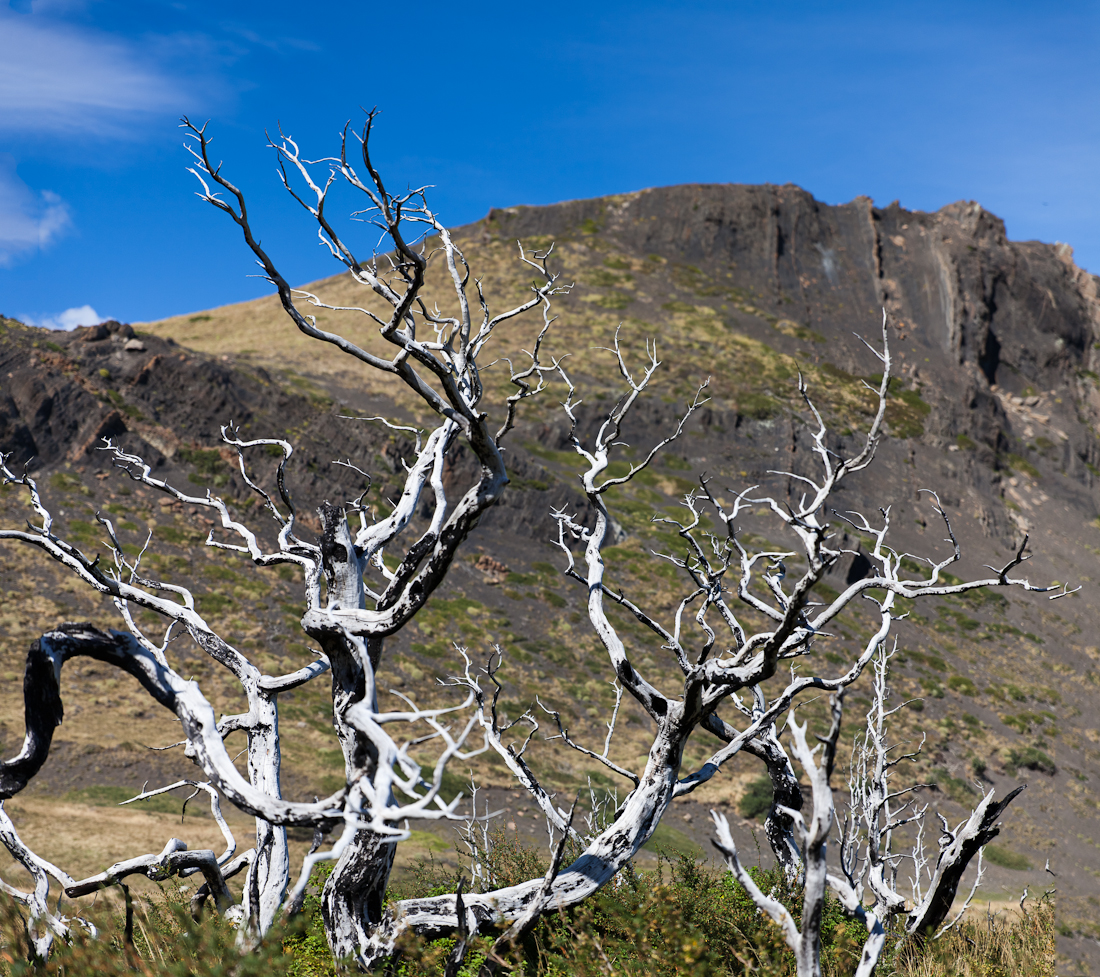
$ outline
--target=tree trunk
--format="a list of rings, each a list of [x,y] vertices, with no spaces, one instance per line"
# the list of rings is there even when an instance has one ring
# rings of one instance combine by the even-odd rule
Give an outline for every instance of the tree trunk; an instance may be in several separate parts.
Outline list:
[[[255,928],[257,937],[266,934],[279,915],[289,882],[290,871],[286,829],[256,817],[256,856],[249,870],[243,895],[243,907],[248,925]],[[260,693],[260,726],[249,731],[248,768],[251,785],[273,797],[282,798],[280,777],[281,759],[276,698]]]
[[[331,950],[337,960],[357,957],[383,918],[383,905],[396,847],[392,841],[372,832],[359,831],[341,855],[322,892],[322,914]]]
[[[575,862],[556,876],[544,908],[548,911],[578,904],[609,882],[651,837],[673,797],[682,758],[682,750],[689,729],[683,722],[683,704],[677,703],[659,726],[639,785],[626,799],[615,822],[593,841]],[[407,900],[392,904],[372,932],[360,929],[368,937],[355,948],[358,965],[367,970],[392,954],[399,935],[407,930],[428,935],[454,932],[458,924],[455,894]],[[544,880],[536,879],[488,893],[465,893],[462,901],[467,912],[474,915],[479,929],[519,918],[540,893]]]

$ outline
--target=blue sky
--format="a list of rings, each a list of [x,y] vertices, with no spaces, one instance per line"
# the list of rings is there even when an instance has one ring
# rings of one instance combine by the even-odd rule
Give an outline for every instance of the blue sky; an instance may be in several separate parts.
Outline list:
[[[97,314],[136,322],[251,298],[266,292],[234,227],[195,198],[177,121],[182,114],[212,121],[216,153],[248,195],[255,228],[290,280],[304,282],[338,270],[278,183],[263,131],[280,123],[315,157],[335,152],[339,127],[366,105],[382,107],[374,152],[391,185],[435,183],[430,202],[450,225],[478,219],[492,206],[544,203],[682,182],[795,182],[830,204],[866,195],[929,211],[958,199],[974,199],[1006,220],[1010,238],[1069,242],[1083,268],[1100,271],[1100,3],[644,3],[434,3],[406,5],[168,0],[0,0],[0,100],[0,313],[69,326]]]

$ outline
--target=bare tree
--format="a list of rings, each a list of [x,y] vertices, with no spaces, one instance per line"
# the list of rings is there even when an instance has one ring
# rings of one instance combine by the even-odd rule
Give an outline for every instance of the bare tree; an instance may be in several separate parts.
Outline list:
[[[161,851],[124,860],[88,880],[77,881],[27,852],[9,822],[0,839],[36,876],[36,892],[24,895],[35,927],[45,921],[37,952],[68,924],[47,912],[43,887],[52,876],[71,895],[122,882],[127,875],[205,875],[198,902],[210,894],[221,911],[240,918],[245,939],[260,939],[282,910],[297,907],[316,862],[336,861],[321,896],[325,926],[333,953],[366,968],[391,955],[402,932],[462,932],[462,938],[509,922],[529,927],[541,912],[577,904],[614,877],[648,841],[671,803],[709,781],[742,749],[764,759],[778,792],[767,832],[780,863],[811,881],[798,784],[774,725],[804,691],[838,693],[857,680],[889,638],[897,598],[914,599],[996,585],[1044,590],[1008,575],[1025,558],[1023,552],[990,579],[946,585],[941,572],[960,557],[958,546],[920,580],[900,578],[901,557],[886,546],[889,510],[876,530],[860,517],[846,516],[876,538],[877,571],[824,605],[814,602],[813,587],[843,556],[831,528],[830,498],[844,479],[870,465],[881,434],[891,368],[885,325],[873,419],[859,452],[844,459],[828,447],[826,424],[807,396],[817,475],[781,474],[807,487],[796,506],[747,488],[725,503],[705,480],[683,500],[685,518],[670,522],[682,541],[682,551],[665,555],[682,573],[688,586],[667,622],[607,583],[604,556],[611,524],[607,492],[636,478],[684,429],[704,401],[704,384],[677,424],[619,477],[606,474],[626,419],[660,367],[655,347],[637,372],[614,341],[623,394],[588,442],[579,435],[576,392],[561,362],[543,355],[553,297],[567,288],[549,268],[550,251],[518,253],[538,277],[526,301],[494,316],[464,257],[419,190],[389,194],[369,155],[372,112],[360,134],[345,126],[339,157],[308,162],[288,136],[273,142],[286,188],[316,221],[320,238],[355,281],[383,300],[386,315],[359,307],[393,351],[385,358],[320,327],[299,303],[331,310],[319,297],[290,288],[252,232],[243,194],[211,159],[207,131],[184,119],[203,199],[234,220],[298,330],[373,369],[395,376],[436,419],[407,466],[403,491],[389,516],[375,519],[362,502],[322,505],[320,537],[305,539],[284,475],[293,446],[278,438],[243,439],[233,427],[223,428],[223,440],[237,451],[242,479],[276,522],[278,540],[272,550],[214,493],[193,497],[154,475],[142,459],[108,442],[115,464],[132,479],[218,519],[206,545],[240,554],[258,566],[291,565],[301,573],[306,606],[300,627],[319,648],[316,661],[287,675],[266,675],[226,636],[213,632],[186,587],[146,576],[141,557],[127,557],[108,518],[99,517],[113,558],[107,566],[57,535],[33,478],[0,462],[5,480],[25,487],[38,523],[0,532],[0,539],[37,547],[113,602],[125,627],[107,634],[87,625],[66,624],[45,633],[31,648],[26,671],[27,731],[23,751],[0,767],[0,802],[21,790],[43,765],[61,710],[58,676],[68,659],[87,655],[126,671],[181,721],[185,750],[207,778],[198,785],[256,818],[256,843],[241,854],[226,826],[226,852],[192,852],[174,838]],[[443,580],[458,549],[508,483],[501,446],[522,403],[553,380],[560,380],[591,518],[554,511],[565,574],[586,592],[589,620],[607,655],[608,679],[643,708],[656,726],[643,769],[631,771],[611,758],[617,706],[601,751],[576,742],[549,707],[562,743],[626,780],[626,799],[582,836],[539,779],[497,709],[501,653],[477,670],[468,659],[450,684],[460,697],[450,706],[427,709],[406,699],[397,711],[381,711],[375,680],[385,641],[409,623]],[[541,809],[560,840],[548,875],[489,892],[449,894],[382,905],[395,850],[407,818],[461,819],[439,795],[448,762],[493,750]],[[330,672],[333,726],[344,756],[346,785],[313,803],[284,799],[281,790],[278,696]],[[880,626],[838,676],[796,675],[769,698],[763,684],[807,654],[845,607],[858,600],[873,600]],[[510,370],[515,391],[501,406],[504,420],[492,431],[484,405],[479,360],[500,324],[535,309],[544,317],[524,368]],[[169,640],[178,631],[233,675],[247,698],[248,712],[219,719],[199,688],[172,668]],[[366,212],[388,239],[391,251],[362,262],[330,222],[324,206],[338,179],[366,197]],[[607,612],[609,602],[636,617],[679,672],[670,689],[644,674]],[[797,551],[753,551],[738,538],[738,519],[751,508],[766,508],[795,539]],[[334,844],[308,854],[292,886],[285,828],[293,825],[337,829]],[[461,441],[480,464],[476,478],[456,500],[444,492],[443,462]],[[429,260],[444,262],[454,296],[451,314],[428,305],[422,293]],[[246,458],[256,448],[280,453],[272,494],[251,473]],[[697,733],[717,741],[714,752],[697,770],[683,769],[684,746]],[[238,729],[248,736],[247,777],[235,768],[223,740]],[[135,622],[134,607],[157,613],[167,623],[164,638],[153,638]],[[409,752],[429,741],[438,749],[430,772]],[[234,906],[225,879],[244,871],[243,901]],[[566,835],[584,846],[574,863],[561,866]],[[424,504],[430,524],[413,539],[413,514]],[[530,711],[518,721],[534,736],[539,721]],[[401,562],[390,570],[382,557],[397,550]],[[704,510],[723,531],[704,531]],[[412,726],[407,740],[389,731]]]
[[[203,198],[235,220],[295,325],[309,337],[333,344],[368,367],[397,376],[438,418],[435,428],[417,442],[401,495],[389,515],[375,520],[363,504],[321,506],[321,538],[305,540],[283,473],[294,448],[281,439],[242,440],[235,429],[223,427],[223,440],[238,452],[241,477],[278,525],[277,548],[266,552],[256,532],[236,519],[227,503],[216,495],[192,496],[154,475],[142,459],[107,442],[117,466],[132,479],[219,519],[206,545],[241,554],[258,566],[291,565],[302,574],[306,607],[301,626],[321,649],[315,662],[285,676],[264,675],[228,637],[216,634],[199,613],[189,589],[145,575],[141,559],[126,556],[109,519],[99,517],[114,559],[108,567],[58,536],[33,478],[0,461],[5,481],[24,486],[38,521],[25,530],[0,530],[0,539],[35,545],[115,603],[126,629],[106,634],[84,625],[64,625],[43,635],[30,652],[27,673],[27,734],[23,752],[0,769],[0,799],[23,789],[44,762],[61,709],[57,675],[68,658],[87,654],[128,671],[183,723],[186,749],[219,794],[256,818],[256,845],[235,859],[227,849],[207,886],[223,903],[224,879],[247,869],[242,906],[224,908],[245,918],[253,935],[263,935],[286,902],[298,902],[313,864],[324,858],[337,860],[322,900],[335,954],[355,953],[379,920],[395,842],[408,834],[397,826],[409,818],[458,817],[438,795],[447,761],[466,756],[465,741],[479,727],[476,714],[453,731],[448,717],[473,703],[473,695],[451,708],[380,711],[374,677],[385,639],[410,621],[444,578],[456,551],[508,482],[500,447],[523,400],[541,391],[548,368],[540,358],[553,296],[566,289],[547,268],[548,252],[519,252],[519,259],[540,276],[526,301],[493,316],[459,249],[428,206],[421,189],[392,196],[371,162],[368,149],[373,112],[359,137],[363,178],[348,156],[350,133],[345,129],[340,158],[321,161],[329,175],[318,184],[290,138],[275,144],[285,181],[288,168],[304,180],[313,200],[290,191],[316,217],[322,239],[357,281],[389,303],[388,317],[363,309],[394,351],[385,359],[319,327],[297,307],[303,294],[290,288],[253,235],[243,195],[211,161],[206,131],[184,120]],[[332,796],[310,804],[282,799],[277,697],[327,672],[333,676],[333,725],[344,755],[347,785]],[[505,402],[503,423],[494,431],[480,405],[483,393],[478,359],[500,324],[539,308],[544,318],[525,366],[510,373],[516,391]],[[200,649],[233,674],[247,698],[248,712],[219,719],[197,686],[174,671],[167,656],[174,628],[186,632]],[[389,237],[392,252],[361,263],[324,214],[326,196],[339,176],[368,199],[366,210]],[[289,898],[290,873],[285,827],[341,828],[334,846],[310,855]],[[135,872],[160,875],[198,871],[194,856],[174,841],[164,852],[116,865],[106,875],[115,882]],[[461,439],[479,461],[478,477],[458,499],[448,498],[443,485],[444,459]],[[454,290],[454,314],[427,307],[421,294],[427,262],[435,256],[445,262]],[[397,724],[418,724],[441,747],[436,765],[426,777],[404,743],[387,732]],[[245,457],[257,447],[280,454],[273,496],[251,474]],[[241,729],[248,737],[248,778],[238,772],[224,746],[225,737]],[[133,608],[151,610],[166,620],[164,640],[150,638],[135,622]],[[412,541],[402,543],[422,500],[432,507],[430,525]],[[70,894],[90,885],[54,874]],[[400,554],[396,570],[386,568],[383,553]],[[9,848],[15,853],[19,841],[9,826]],[[31,914],[43,915],[36,896]]]
[[[799,811],[787,810],[795,826],[804,900],[801,928],[797,925],[786,906],[762,891],[742,865],[725,816],[712,811],[716,829],[715,844],[735,878],[743,885],[756,906],[778,925],[795,957],[798,977],[819,977],[821,949],[820,920],[827,889],[831,888],[843,907],[866,927],[868,933],[855,977],[870,977],[886,944],[887,928],[897,917],[902,920],[901,936],[922,940],[939,937],[962,919],[983,877],[982,851],[999,833],[999,817],[1024,787],[1018,787],[994,804],[994,790],[983,791],[982,800],[954,830],[942,815],[938,815],[941,829],[935,858],[927,852],[925,822],[929,805],[917,806],[916,792],[929,785],[915,784],[894,789],[892,773],[899,764],[916,759],[920,751],[892,756],[897,747],[889,743],[886,721],[908,703],[889,708],[888,663],[894,652],[883,644],[875,654],[873,696],[864,727],[855,737],[848,779],[849,807],[839,826],[839,873],[828,871],[827,846],[836,821],[831,779],[841,727],[844,689],[830,697],[831,727],[814,750],[807,745],[807,724],[797,725],[793,709],[788,720],[791,750],[810,781],[812,810],[808,823]],[[946,922],[963,876],[976,854],[977,868],[969,895],[952,920]],[[915,838],[908,851],[895,850],[895,834],[908,825],[915,825]],[[908,900],[899,890],[898,875],[906,862],[910,881]]]
[[[895,651],[882,647],[875,660],[872,701],[854,745],[848,780],[849,796],[848,811],[840,831],[840,866],[844,879],[829,879],[843,899],[854,898],[862,903],[867,889],[876,915],[885,922],[900,915],[906,934],[920,939],[937,938],[956,924],[968,907],[983,875],[982,851],[999,833],[998,818],[1025,786],[1017,787],[1001,800],[994,803],[995,790],[981,790],[982,799],[962,823],[952,829],[943,815],[937,815],[940,829],[935,857],[926,852],[928,804],[918,806],[916,792],[928,785],[912,784],[896,788],[892,781],[895,767],[918,758],[923,741],[913,752],[894,755],[898,745],[890,743],[886,721],[906,704],[887,708],[889,662]],[[963,876],[975,854],[978,858],[975,880],[962,908],[950,922],[946,922]],[[895,834],[906,825],[915,825],[916,837],[908,853],[895,849]],[[898,876],[903,864],[907,864],[909,899],[899,892]]]
[[[732,874],[746,890],[756,906],[779,926],[790,949],[795,953],[797,977],[820,977],[821,927],[828,875],[827,844],[833,825],[833,799],[829,780],[832,773],[841,725],[843,690],[830,697],[832,720],[829,732],[821,738],[822,757],[819,764],[815,759],[817,748],[810,750],[806,739],[807,724],[797,725],[793,709],[789,721],[792,750],[809,778],[813,801],[812,814],[808,824],[793,808],[789,815],[794,822],[802,856],[803,906],[801,928],[796,923],[788,908],[772,896],[762,891],[740,861],[725,816],[712,811],[717,833],[715,845],[724,857]],[[884,935],[882,924],[875,920],[868,925],[871,935],[869,942],[882,939]],[[863,908],[857,899],[845,904],[850,912],[859,913]]]

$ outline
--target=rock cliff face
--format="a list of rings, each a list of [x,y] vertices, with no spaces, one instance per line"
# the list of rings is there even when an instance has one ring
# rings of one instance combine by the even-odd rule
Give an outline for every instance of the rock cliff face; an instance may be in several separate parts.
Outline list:
[[[558,303],[552,337],[558,352],[567,352],[585,401],[579,429],[586,432],[617,395],[611,361],[599,354],[621,322],[635,353],[654,335],[666,366],[624,432],[634,449],[651,445],[701,379],[711,376],[712,401],[647,484],[621,492],[612,511],[622,523],[615,581],[664,612],[672,594],[647,555],[668,545],[649,523],[655,510],[668,515],[703,470],[733,488],[758,482],[781,495],[794,489],[771,469],[808,470],[813,462],[793,383],[800,372],[832,424],[834,448],[851,449],[866,418],[859,385],[877,366],[856,333],[875,343],[886,308],[897,377],[876,466],[845,490],[837,508],[892,510],[896,546],[913,553],[943,555],[945,543],[918,490],[936,488],[965,547],[963,575],[1000,562],[1028,531],[1036,554],[1029,576],[1083,584],[1080,595],[1054,604],[1013,593],[1007,603],[939,604],[898,627],[905,652],[894,677],[899,694],[925,697],[919,725],[930,732],[925,776],[949,785],[929,797],[951,818],[977,772],[1003,792],[1021,778],[1032,784],[1006,820],[1004,846],[1029,859],[1035,871],[992,868],[995,895],[1043,885],[1045,858],[1057,872],[1066,918],[1085,928],[1100,890],[1100,752],[1097,479],[1100,475],[1099,280],[1075,266],[1068,246],[1008,240],[1002,220],[966,201],[927,214],[864,199],[830,207],[795,186],[688,185],[540,207],[507,207],[456,231],[475,274],[487,274],[487,293],[503,305],[526,287],[514,258],[515,239],[539,246],[555,241],[562,274],[578,286]],[[354,498],[361,483],[331,461],[348,456],[375,474],[378,504],[395,486],[407,444],[384,431],[334,414],[401,412],[400,392],[333,367],[326,351],[303,346],[273,302],[265,300],[150,324],[68,336],[11,325],[0,339],[0,447],[32,462],[77,534],[92,531],[75,516],[80,506],[114,506],[143,534],[148,526],[182,576],[211,591],[209,607],[261,654],[294,655],[293,593],[283,581],[248,591],[242,566],[220,577],[200,553],[201,535],[186,536],[187,514],[115,492],[93,444],[103,435],[121,439],[174,478],[223,490],[243,502],[243,485],[217,446],[217,427],[233,419],[254,436],[287,435],[300,449],[291,473],[305,509],[323,498]],[[591,698],[591,649],[582,636],[584,595],[561,579],[548,510],[580,505],[565,425],[553,391],[524,413],[508,456],[514,482],[418,625],[387,651],[392,680],[421,689],[453,667],[453,639],[477,649],[496,639],[510,651],[506,698],[524,704],[536,694],[573,712],[577,730],[599,730],[603,717]],[[0,623],[4,660],[17,661],[44,619]],[[48,572],[10,552],[0,570],[0,587],[17,592],[24,577]],[[296,728],[288,726],[288,770],[305,786],[319,777],[316,752],[295,767]],[[345,275],[308,286],[335,304],[359,304]],[[835,588],[867,571],[865,556],[855,555],[829,578]],[[449,463],[449,485],[469,477],[469,459],[458,451]],[[765,540],[775,528],[749,517],[744,528]],[[508,354],[527,345],[528,332],[504,336]],[[0,498],[7,523],[21,514],[10,493]],[[77,597],[59,590],[57,602],[87,616]],[[641,743],[640,719],[625,726],[624,743]],[[1036,750],[1058,769],[1026,768]],[[445,300],[445,280],[429,276],[430,286]],[[658,663],[664,654],[656,647],[636,650]],[[329,327],[358,328],[333,313]],[[0,704],[15,717],[15,693]],[[312,709],[302,692],[292,709]]]
[[[996,451],[1008,426],[1002,401],[1031,389],[1030,396],[1043,396],[1053,389],[1064,401],[1085,399],[1094,412],[1095,393],[1081,389],[1082,371],[1094,372],[1100,328],[1098,278],[1075,266],[1068,245],[1008,241],[1003,221],[972,202],[957,202],[933,214],[906,211],[896,204],[877,209],[867,197],[839,206],[824,205],[796,186],[688,185],[542,207],[493,210],[484,223],[486,231],[508,238],[593,233],[638,255],[654,254],[705,272],[694,290],[699,297],[749,295],[757,306],[828,337],[828,360],[856,372],[863,358],[851,331],[874,334],[873,323],[885,307],[896,329],[902,376],[929,384],[941,395],[925,430],[952,439],[962,432]],[[1062,450],[1074,478],[1082,479],[1097,461],[1095,436],[1077,429]],[[1058,411],[1068,428],[1076,428],[1073,409]]]
[[[839,319],[877,315],[882,307],[920,333],[922,343],[961,365],[974,367],[993,384],[1004,361],[1038,379],[1058,380],[1067,367],[1086,367],[1100,318],[1096,278],[1075,267],[1067,245],[1008,241],[1003,221],[972,202],[953,203],[932,214],[905,211],[896,204],[877,209],[867,197],[839,206],[825,205],[795,186],[689,185],[537,208],[492,210],[485,224],[505,236],[558,235],[565,229],[594,229],[639,254],[654,253],[724,275],[731,283],[790,308],[790,316],[812,327],[837,325]]]

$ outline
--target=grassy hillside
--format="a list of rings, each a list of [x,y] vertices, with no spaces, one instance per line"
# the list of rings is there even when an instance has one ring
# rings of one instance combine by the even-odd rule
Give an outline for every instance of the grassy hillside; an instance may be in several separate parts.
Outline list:
[[[703,380],[710,379],[711,404],[655,468],[612,500],[625,537],[607,553],[614,583],[658,614],[669,615],[686,584],[650,554],[676,541],[651,515],[677,513],[677,498],[708,471],[723,496],[755,482],[782,496],[793,487],[768,471],[811,465],[795,382],[803,375],[844,448],[867,426],[870,400],[861,383],[877,366],[852,332],[877,337],[879,307],[888,306],[898,375],[887,417],[890,434],[874,467],[844,494],[844,505],[869,512],[890,503],[899,547],[928,556],[946,552],[942,533],[916,489],[938,488],[966,549],[960,577],[1005,561],[1026,527],[1035,540],[1031,579],[1083,582],[1082,594],[1054,605],[1016,592],[918,606],[902,625],[895,691],[922,700],[898,716],[898,737],[930,736],[914,778],[939,785],[925,799],[952,820],[974,803],[976,779],[1004,790],[1025,779],[1030,789],[1011,808],[987,879],[991,897],[1014,900],[1025,885],[1043,887],[1046,858],[1059,874],[1064,952],[1085,952],[1070,933],[1093,933],[1100,888],[1100,822],[1094,784],[1100,776],[1096,601],[1090,589],[1100,542],[1093,481],[1096,465],[1093,285],[1051,248],[1007,242],[987,215],[959,208],[932,215],[875,210],[865,201],[827,209],[793,188],[735,188],[737,193],[687,187],[545,208],[499,211],[457,234],[495,312],[522,300],[527,281],[513,239],[535,248],[556,242],[556,267],[577,286],[559,305],[548,348],[563,355],[587,405],[582,427],[618,397],[609,345],[617,329],[633,358],[655,337],[664,367],[628,430],[620,465],[652,444]],[[536,699],[560,710],[583,742],[597,742],[612,696],[596,641],[584,623],[584,595],[562,578],[547,513],[552,504],[576,503],[576,466],[566,441],[557,388],[525,412],[512,449],[513,481],[506,506],[486,519],[446,585],[404,635],[388,644],[383,679],[427,702],[440,695],[433,682],[457,667],[452,640],[482,655],[495,640],[507,650],[505,708],[516,715]],[[203,376],[214,370],[258,403],[253,428],[311,436],[308,416],[416,410],[400,389],[300,335],[271,298],[139,325],[152,354]],[[151,526],[164,567],[201,590],[215,619],[257,656],[278,661],[306,653],[293,635],[298,603],[293,582],[205,553],[189,514],[159,509],[154,499],[123,495],[90,455],[58,455],[47,471],[50,497],[72,530],[92,532],[85,508],[114,505],[137,539]],[[57,375],[78,379],[94,403],[117,410],[134,438],[173,435],[183,451],[165,452],[167,470],[182,479],[230,478],[207,453],[216,447],[214,412],[185,431],[186,417],[165,415],[159,436],[143,426],[151,408],[137,387],[100,376],[99,364],[75,346],[13,326],[4,337],[6,355],[29,371],[52,355]],[[14,598],[3,621],[5,747],[17,733],[19,658],[44,621],[77,615],[107,622],[112,611],[62,583],[52,568],[7,549],[0,582]],[[87,789],[149,760],[90,771],[78,749],[103,743],[170,742],[171,730],[152,725],[132,690],[107,688],[105,676],[85,676],[74,692],[119,704],[88,727],[70,711],[61,752],[37,789],[50,797]],[[304,795],[331,785],[341,766],[327,724],[326,689],[299,691],[284,707],[290,791]],[[707,850],[706,807],[749,799],[760,768],[747,756],[667,817],[665,843]],[[561,792],[612,784],[601,770],[538,741],[531,754],[540,773]],[[522,837],[538,839],[542,829],[498,768],[479,762],[471,770]],[[835,669],[870,632],[870,617],[854,607],[805,667]],[[349,448],[316,438],[294,475],[296,489],[311,499],[339,474],[328,463]],[[675,665],[635,622],[618,615],[634,656],[657,676],[674,677]],[[633,766],[647,746],[648,720],[628,704],[616,741],[616,759]],[[372,498],[384,499],[401,445],[383,440],[353,445],[372,472],[387,473]],[[318,311],[318,321],[379,352],[383,345],[361,313]],[[371,299],[345,275],[305,286],[333,305],[368,305]],[[1011,261],[1021,271],[987,316],[987,287],[976,271]],[[531,316],[500,331],[497,355],[520,356],[541,323]],[[785,541],[759,512],[745,519],[743,538],[759,546]],[[496,410],[507,390],[504,371],[487,371],[487,410]],[[1030,314],[1041,289],[1058,295],[1059,318]],[[450,298],[439,266],[429,272],[429,298],[446,307]],[[850,559],[818,589],[826,598],[859,569]],[[207,387],[181,378],[180,403],[200,402]],[[0,497],[7,525],[21,513],[11,491]],[[700,762],[711,746],[700,738],[690,745],[686,763]],[[846,742],[867,693],[855,688]],[[50,597],[27,581],[57,579]],[[503,573],[485,571],[484,555],[505,566]],[[213,681],[228,710],[232,691]]]

